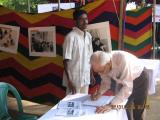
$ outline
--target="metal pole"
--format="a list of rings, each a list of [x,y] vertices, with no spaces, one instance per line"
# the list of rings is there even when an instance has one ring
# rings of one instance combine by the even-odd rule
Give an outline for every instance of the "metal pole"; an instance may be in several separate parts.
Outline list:
[[[30,5],[31,7],[30,3],[30,0],[26,1],[28,2],[28,13],[31,13]]]
[[[60,11],[60,0],[58,0],[58,11]]]
[[[153,35],[153,57],[152,55],[153,59],[155,59],[155,51],[156,37],[156,29],[155,16],[155,12],[156,0],[153,0],[153,33],[152,31]]]

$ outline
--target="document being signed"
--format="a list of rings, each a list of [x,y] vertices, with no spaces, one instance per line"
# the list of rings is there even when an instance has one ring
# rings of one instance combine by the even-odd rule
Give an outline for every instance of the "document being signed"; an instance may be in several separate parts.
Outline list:
[[[115,97],[113,96],[101,96],[99,99],[94,101],[90,99],[90,98],[84,101],[83,104],[83,105],[90,106],[95,106],[93,107],[102,106],[107,104]]]

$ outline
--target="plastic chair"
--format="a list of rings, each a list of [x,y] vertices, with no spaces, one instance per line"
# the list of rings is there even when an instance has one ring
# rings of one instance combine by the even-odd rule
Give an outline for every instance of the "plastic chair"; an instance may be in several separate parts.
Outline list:
[[[29,114],[23,112],[23,107],[22,105],[21,98],[16,88],[14,87],[10,84],[2,82],[0,82],[0,120],[37,120],[37,116],[36,116]],[[8,112],[7,98],[9,90],[13,95],[14,95],[17,101],[18,109],[19,110],[17,116],[14,118],[12,118]]]

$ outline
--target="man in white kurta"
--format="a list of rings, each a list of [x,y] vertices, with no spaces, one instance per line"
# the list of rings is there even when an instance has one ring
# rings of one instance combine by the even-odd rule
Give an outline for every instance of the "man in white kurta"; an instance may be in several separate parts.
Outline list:
[[[67,87],[67,94],[72,93],[70,94],[79,93],[88,93],[88,89],[90,82],[90,57],[93,52],[92,47],[92,38],[90,34],[85,30],[88,23],[88,20],[87,15],[84,10],[79,12],[75,19],[76,20],[76,24],[77,26],[73,28],[73,29],[65,38],[63,46],[63,51],[64,67],[65,71],[64,72],[63,81],[63,85]]]
[[[99,73],[102,79],[100,87],[97,93],[96,93],[92,95],[92,99],[95,100],[99,98],[104,92],[111,88],[113,84],[111,83],[114,83],[115,96],[113,100],[110,103],[100,107],[96,110],[97,113],[101,113],[106,111],[110,111],[114,105],[115,108],[125,100],[128,99],[127,105],[123,107],[127,110],[128,119],[131,120],[131,109],[133,109],[133,116],[134,120],[142,120],[142,114],[144,110],[146,102],[148,89],[148,76],[143,65],[137,57],[127,52],[118,50],[119,51],[112,51],[111,53],[107,53],[100,51],[95,52],[91,57],[91,64],[94,72]]]

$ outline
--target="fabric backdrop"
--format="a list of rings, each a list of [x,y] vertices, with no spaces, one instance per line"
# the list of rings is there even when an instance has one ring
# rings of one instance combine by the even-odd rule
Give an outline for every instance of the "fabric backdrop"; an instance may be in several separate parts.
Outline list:
[[[63,66],[62,59],[62,46],[64,39],[65,35],[70,31],[74,25],[72,18],[73,9],[64,11],[56,12],[52,12],[37,14],[30,14],[17,12],[0,6],[0,24],[3,24],[15,26],[20,26],[20,34],[18,46],[18,50],[17,54],[13,54],[0,51],[0,81],[8,82],[15,86],[21,94],[24,100],[25,99],[42,103],[45,102],[51,102],[56,103],[65,96],[65,89],[62,85]],[[152,45],[151,44],[151,8],[143,8],[138,10],[129,12],[126,13],[125,23],[125,33],[124,37],[125,41],[125,50],[133,53],[139,57],[149,57],[150,55]],[[112,48],[117,50],[118,42],[118,26],[119,22],[117,16],[119,13],[119,6],[120,2],[119,0],[115,0],[115,7],[113,1],[109,0],[99,0],[82,7],[87,11],[89,15],[89,23],[96,23],[100,22],[109,21],[110,23],[110,27],[112,43]],[[56,26],[56,45],[57,57],[37,57],[29,56],[28,37],[28,27],[42,27],[45,26]],[[117,9],[117,14],[115,13]]]

